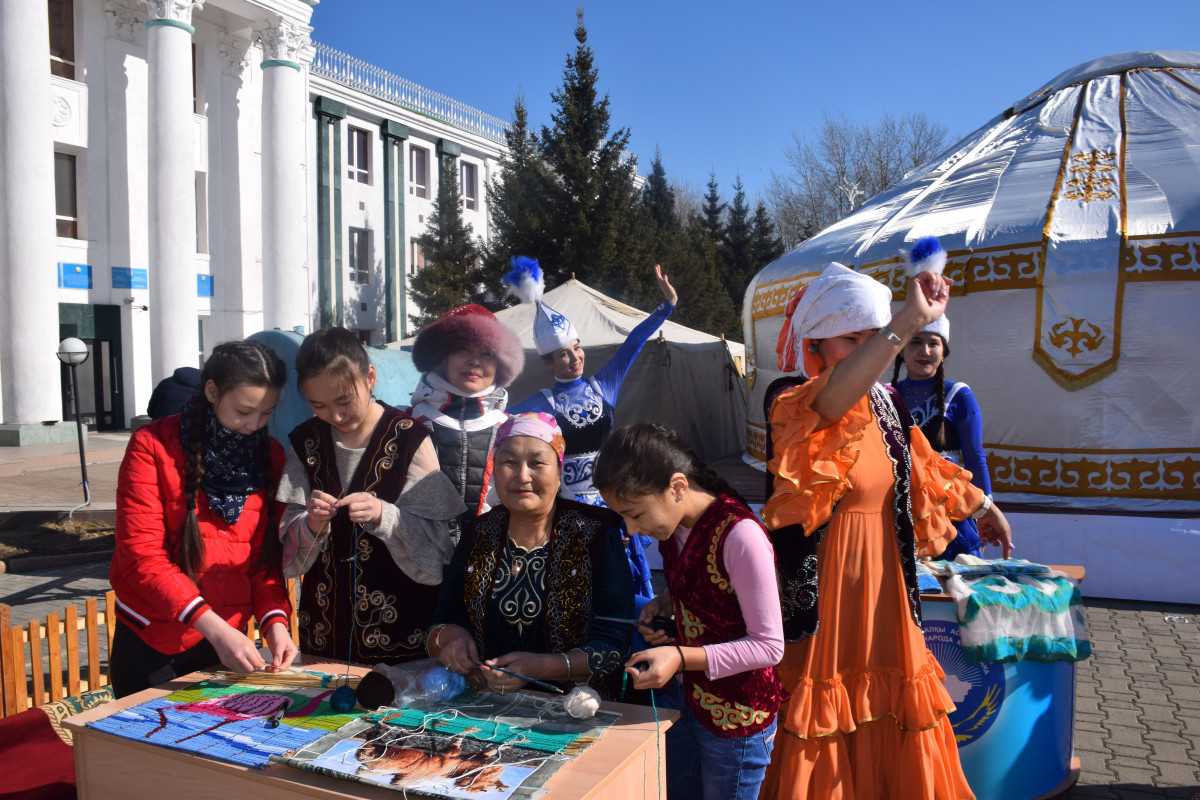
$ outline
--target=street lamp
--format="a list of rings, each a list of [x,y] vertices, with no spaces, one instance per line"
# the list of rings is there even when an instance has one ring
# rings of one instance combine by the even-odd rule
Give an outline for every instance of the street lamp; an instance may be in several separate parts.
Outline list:
[[[69,512],[68,519],[73,519],[73,512],[90,504],[90,493],[86,467],[84,438],[77,377],[77,367],[85,362],[89,356],[88,348],[84,342],[78,338],[70,337],[61,341],[57,352],[57,356],[61,362],[69,366],[71,379],[71,388],[74,399],[75,418],[77,425],[77,432],[84,497],[84,503],[74,508]]]

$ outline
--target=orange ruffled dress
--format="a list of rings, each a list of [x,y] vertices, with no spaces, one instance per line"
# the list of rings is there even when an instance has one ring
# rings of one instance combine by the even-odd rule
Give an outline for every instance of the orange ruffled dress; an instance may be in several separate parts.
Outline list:
[[[770,422],[776,456],[769,466],[776,476],[775,491],[762,513],[769,529],[801,524],[807,534],[829,521],[835,504],[841,503],[818,548],[818,626],[815,635],[788,645],[778,671],[791,698],[779,711],[779,729],[760,797],[841,800],[888,798],[892,800],[960,800],[974,797],[964,777],[948,715],[955,708],[942,683],[944,675],[911,615],[896,542],[892,512],[894,472],[877,422],[865,396],[839,423],[818,431],[821,420],[810,405],[828,381],[829,371],[779,397],[772,406]],[[956,533],[950,520],[964,518],[982,499],[981,491],[969,483],[970,473],[936,455],[918,428],[913,428],[911,504],[919,555],[939,554]]]

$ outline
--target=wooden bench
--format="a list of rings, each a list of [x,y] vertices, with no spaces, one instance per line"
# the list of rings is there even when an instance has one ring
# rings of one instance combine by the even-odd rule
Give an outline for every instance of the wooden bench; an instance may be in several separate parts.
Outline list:
[[[101,665],[99,644],[103,635],[110,652],[115,628],[115,591],[105,593],[103,612],[98,598],[87,598],[82,615],[77,605],[67,605],[62,614],[53,611],[44,619],[32,620],[23,625],[13,625],[10,606],[0,603],[0,717],[6,717],[108,685],[108,675]],[[294,641],[298,636],[298,621],[295,609],[296,584],[294,579],[288,581],[289,595],[294,599],[290,627]],[[262,646],[253,618],[247,625],[247,636]],[[80,634],[83,630],[86,644],[86,674],[81,663]]]

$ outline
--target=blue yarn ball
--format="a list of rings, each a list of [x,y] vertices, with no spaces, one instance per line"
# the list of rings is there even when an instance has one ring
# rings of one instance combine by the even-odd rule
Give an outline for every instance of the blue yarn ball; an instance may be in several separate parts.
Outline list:
[[[329,699],[329,706],[336,712],[348,712],[354,709],[357,701],[354,690],[347,685],[342,685],[333,692]]]
[[[466,691],[468,684],[466,678],[439,665],[428,670],[421,679],[421,686],[422,694],[429,699],[435,701],[450,700]]]

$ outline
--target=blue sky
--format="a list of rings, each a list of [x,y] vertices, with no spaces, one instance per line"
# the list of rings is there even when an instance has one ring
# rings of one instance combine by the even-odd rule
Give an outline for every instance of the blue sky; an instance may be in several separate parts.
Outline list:
[[[826,112],[860,122],[918,111],[948,127],[950,141],[969,133],[1064,70],[1098,57],[1124,51],[1197,49],[1200,3],[1195,0],[1090,0],[1009,0],[1005,2],[846,2],[670,0],[594,0],[584,5],[586,27],[599,71],[599,89],[609,95],[614,127],[627,126],[644,175],[658,146],[670,178],[701,190],[713,169],[726,200],[738,173],[751,200],[758,195],[775,172],[786,170],[784,152],[794,133],[810,134]],[[399,0],[322,0],[313,13],[314,39],[505,120],[510,119],[516,93],[524,93],[532,126],[548,125],[553,105],[549,95],[561,85],[566,56],[574,50],[575,0],[447,0],[413,4]]]

